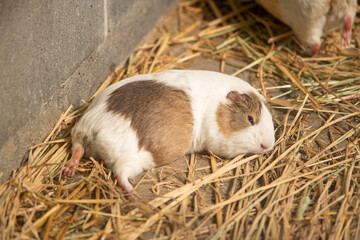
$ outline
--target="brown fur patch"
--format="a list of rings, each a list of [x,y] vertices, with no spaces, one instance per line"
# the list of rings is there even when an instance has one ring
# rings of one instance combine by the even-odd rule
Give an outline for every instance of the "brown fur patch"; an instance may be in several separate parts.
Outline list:
[[[229,100],[228,99],[228,103],[219,105],[216,114],[216,119],[219,129],[220,133],[222,133],[225,137],[230,138],[232,132],[238,132],[252,125],[248,120],[248,116],[252,116],[255,125],[260,121],[260,117],[262,109],[262,105],[260,100],[258,96],[254,93],[250,92],[245,95],[244,96],[246,100],[235,103]]]
[[[193,119],[191,106],[189,96],[182,90],[172,87],[151,80],[149,81],[138,81],[127,84],[115,90],[110,96],[107,102],[107,106],[108,110],[122,115],[131,121],[131,126],[137,134],[139,141],[139,148],[143,147],[153,155],[155,166],[164,165],[186,154],[190,146],[193,128]]]

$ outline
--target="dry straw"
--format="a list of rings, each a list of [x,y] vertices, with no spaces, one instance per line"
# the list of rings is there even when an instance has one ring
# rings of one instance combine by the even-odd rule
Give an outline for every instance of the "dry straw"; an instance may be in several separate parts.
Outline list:
[[[82,108],[75,110],[70,106],[63,114],[43,143],[33,146],[29,151],[29,158],[26,164],[14,172],[12,177],[0,187],[0,239],[138,239],[330,239],[360,239],[360,110],[360,19],[356,18],[353,30],[352,48],[343,50],[340,46],[339,31],[332,29],[325,34],[319,56],[312,58],[304,57],[290,29],[277,21],[254,3],[235,5],[239,1],[192,0],[180,2],[158,27],[153,39],[139,47],[122,67],[109,76],[95,94]],[[136,201],[126,196],[118,186],[111,172],[99,162],[91,158],[82,160],[77,175],[72,179],[64,178],[62,171],[70,156],[70,129],[82,114],[90,101],[109,85],[132,75],[176,68],[189,68],[194,61],[217,61],[219,68],[215,71],[224,71],[237,76],[248,76],[266,97],[273,108],[277,140],[273,151],[265,155],[240,156],[226,160],[213,155],[192,155],[178,161],[187,164],[183,167],[176,165],[166,166],[144,174],[139,180],[134,182],[138,197]],[[146,197],[144,188],[153,194]]]

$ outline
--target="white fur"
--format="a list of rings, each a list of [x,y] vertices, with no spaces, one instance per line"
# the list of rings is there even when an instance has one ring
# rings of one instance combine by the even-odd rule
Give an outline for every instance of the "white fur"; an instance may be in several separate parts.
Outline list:
[[[97,133],[95,141],[91,143],[89,148],[85,148],[85,154],[99,159],[103,159],[106,164],[118,175],[119,175],[125,184],[128,183],[128,178],[133,178],[144,170],[151,168],[154,166],[151,154],[143,149],[139,149],[137,136],[130,126],[130,121],[119,115],[111,112],[106,112],[105,101],[105,95],[100,96],[96,104],[92,104],[83,116],[75,126],[72,131],[73,152],[79,144],[85,147],[82,142],[82,138],[78,139],[77,134],[87,135],[91,142],[93,140],[91,133]],[[128,190],[133,187],[128,186]]]
[[[195,152],[203,150],[209,150],[216,154],[228,157],[232,157],[238,154],[251,153],[262,153],[273,148],[274,144],[274,131],[272,117],[267,108],[263,105],[259,124],[248,128],[238,133],[233,133],[230,140],[219,133],[216,117],[216,110],[220,103],[225,103],[227,93],[234,90],[244,93],[254,92],[263,102],[264,99],[251,85],[241,79],[220,73],[210,71],[192,70],[173,70],[164,72],[133,76],[110,86],[106,89],[96,98],[83,116],[73,129],[73,145],[78,144],[77,134],[82,133],[90,136],[94,132],[98,132],[94,149],[85,149],[86,155],[99,155],[123,179],[132,178],[144,170],[153,167],[153,160],[151,154],[138,146],[138,138],[130,126],[130,121],[117,114],[106,111],[106,102],[109,96],[114,90],[128,83],[141,80],[154,80],[184,90],[190,97],[194,121],[194,125],[191,145],[188,152]],[[261,144],[268,146],[266,150],[261,149]]]
[[[288,25],[292,28],[295,34],[301,42],[306,51],[311,51],[314,44],[320,44],[320,38],[321,38],[326,21],[327,1],[329,0],[279,0],[279,7],[282,17],[282,21]]]
[[[258,0],[256,1],[276,17],[292,28],[294,33],[300,41],[304,49],[309,55],[312,54],[313,49],[316,44],[320,45],[321,38],[324,30],[334,27],[341,27],[345,23],[347,15],[351,17],[353,22],[356,12],[356,7],[357,5],[356,0],[280,0],[276,1],[266,0]]]

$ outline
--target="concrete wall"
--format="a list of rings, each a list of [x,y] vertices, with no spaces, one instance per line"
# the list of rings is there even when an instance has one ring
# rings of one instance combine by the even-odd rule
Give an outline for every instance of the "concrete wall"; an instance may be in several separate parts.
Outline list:
[[[62,112],[71,104],[78,108],[82,103],[82,99],[87,100],[110,72],[110,67],[113,63],[118,64],[123,62],[162,16],[173,6],[175,0],[126,0],[46,1],[32,0],[28,1],[14,0],[0,0],[0,125],[0,170],[0,183],[7,179],[12,170],[17,168],[20,164],[30,146],[40,142],[49,132]]]

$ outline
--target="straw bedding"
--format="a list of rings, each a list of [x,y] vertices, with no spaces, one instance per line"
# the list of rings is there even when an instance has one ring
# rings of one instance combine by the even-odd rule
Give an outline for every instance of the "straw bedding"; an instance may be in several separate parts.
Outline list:
[[[84,106],[76,110],[71,106],[62,115],[47,138],[41,143],[31,148],[27,163],[13,173],[12,178],[0,186],[0,239],[114,239],[279,239],[360,239],[360,145],[360,18],[356,18],[353,29],[352,48],[344,50],[340,46],[340,35],[338,30],[331,29],[325,33],[320,54],[313,58],[305,58],[291,30],[251,1],[235,7],[234,1],[191,0],[180,2],[157,27],[149,38],[129,58],[126,63],[112,73],[94,95]],[[75,177],[68,179],[62,173],[71,151],[70,131],[93,98],[108,85],[133,75],[175,68],[196,68],[200,62],[212,63],[213,69],[242,77],[248,80],[266,96],[273,109],[277,140],[275,149],[268,154],[239,156],[233,159],[222,159],[209,153],[195,154],[180,159],[171,164],[143,174],[133,181],[138,200],[131,199],[122,192],[110,170],[94,159],[83,159]]]

